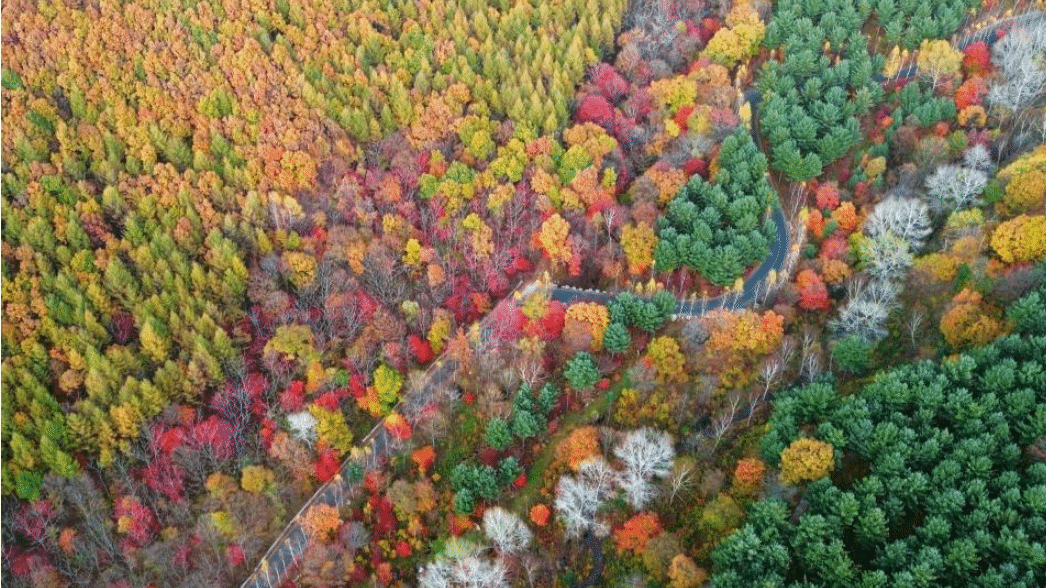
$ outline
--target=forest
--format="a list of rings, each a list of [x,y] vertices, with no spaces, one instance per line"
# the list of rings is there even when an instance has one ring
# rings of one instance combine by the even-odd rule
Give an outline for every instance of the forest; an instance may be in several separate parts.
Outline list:
[[[1046,67],[1046,5],[1040,0],[431,0],[11,1],[2,10],[0,214],[2,583],[29,587],[586,587],[1046,586]]]

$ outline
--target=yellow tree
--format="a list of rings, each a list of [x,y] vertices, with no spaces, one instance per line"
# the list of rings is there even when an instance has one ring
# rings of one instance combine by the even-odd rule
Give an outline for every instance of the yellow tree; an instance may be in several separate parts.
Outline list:
[[[919,71],[930,77],[936,87],[943,79],[958,75],[964,55],[958,50],[953,48],[947,40],[924,40],[920,46],[917,58]]]
[[[654,368],[658,382],[665,383],[685,383],[688,378],[685,358],[676,339],[669,336],[660,336],[651,341],[647,348],[647,354],[646,358]]]
[[[811,438],[803,437],[796,440],[781,452],[781,478],[786,482],[792,484],[816,480],[825,476],[834,468],[834,450],[830,444]]]
[[[630,274],[640,276],[649,269],[653,261],[653,254],[658,241],[656,233],[648,223],[642,221],[637,224],[630,224],[623,227],[621,237],[621,245],[626,257]]]
[[[571,250],[567,243],[570,227],[569,223],[556,212],[542,223],[538,236],[538,242],[550,261],[556,266],[570,262],[572,255]]]
[[[1021,215],[1015,218],[1000,224],[992,234],[991,243],[992,248],[1005,263],[1012,263],[1022,261],[1039,261],[1046,257],[1046,216],[1040,215],[1033,216]]]

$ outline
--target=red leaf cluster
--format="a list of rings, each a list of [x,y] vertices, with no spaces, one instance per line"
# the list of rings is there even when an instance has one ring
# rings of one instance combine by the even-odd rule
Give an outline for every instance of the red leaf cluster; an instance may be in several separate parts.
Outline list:
[[[279,402],[282,409],[286,412],[295,412],[301,410],[304,402],[304,383],[299,380],[294,380],[280,396]]]
[[[337,455],[337,451],[333,448],[326,448],[319,453],[319,456],[314,465],[317,479],[321,482],[325,482],[331,479],[339,470],[340,466],[340,462]]]
[[[799,289],[800,295],[799,306],[804,309],[813,311],[818,310],[829,310],[831,305],[826,286],[823,280],[816,272],[807,269],[798,273],[796,280],[796,284]]]
[[[194,426],[193,438],[196,443],[210,447],[214,453],[215,457],[222,461],[231,459],[235,456],[234,439],[235,431],[229,422],[217,416],[212,416]]]
[[[962,84],[955,92],[954,99],[957,109],[961,110],[969,106],[981,103],[989,88],[982,77],[971,77]]]
[[[602,96],[607,100],[613,103],[618,101],[628,93],[629,89],[629,84],[611,65],[605,63],[601,63],[594,67],[590,75],[591,80],[598,88]]]
[[[410,335],[408,338],[408,345],[413,355],[416,362],[420,364],[426,364],[432,360],[434,355],[431,345],[427,340],[423,339],[417,335]]]
[[[604,96],[589,94],[583,98],[576,112],[575,119],[578,123],[592,122],[608,130],[612,130],[614,119],[614,109]]]
[[[816,192],[816,204],[818,209],[829,209],[833,210],[839,206],[839,194],[838,187],[832,183],[827,183],[819,186]]]
[[[991,63],[989,51],[985,42],[981,41],[969,45],[963,52],[964,54],[962,66],[965,72],[971,76],[979,76],[984,75],[991,70]]]

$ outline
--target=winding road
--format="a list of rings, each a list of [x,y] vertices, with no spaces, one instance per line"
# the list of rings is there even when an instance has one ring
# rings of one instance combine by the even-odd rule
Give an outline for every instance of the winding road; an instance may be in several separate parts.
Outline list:
[[[355,471],[379,468],[399,447],[381,421],[360,442],[360,449],[343,462],[338,474],[320,487],[302,507],[272,544],[255,569],[242,583],[241,588],[276,588],[282,584],[288,571],[298,563],[311,539],[300,522],[304,512],[319,504],[340,507],[359,495],[359,483],[353,480]],[[689,319],[719,308],[739,308],[755,304],[761,292],[768,292],[772,285],[769,280],[772,274],[779,274],[786,264],[792,243],[784,215],[778,206],[771,214],[778,234],[769,255],[747,279],[741,291],[707,299],[678,301],[674,319]],[[439,387],[450,384],[459,367],[455,361],[443,357],[435,361],[426,372],[418,389],[410,393],[411,401],[423,404]],[[960,49],[984,39],[989,45],[997,39],[999,30],[1005,26],[1045,18],[1046,14],[1036,9],[998,22],[953,42]],[[553,285],[550,292],[551,299],[563,303],[580,301],[606,303],[615,297],[616,293]],[[596,586],[602,575],[604,562],[601,542],[589,532],[582,541],[593,554],[593,569],[589,576],[577,584],[577,588]],[[892,81],[914,77],[919,71],[914,65],[908,65],[892,77]],[[516,292],[527,292],[540,285],[534,281],[518,288]],[[748,95],[748,100],[756,109],[760,97]],[[753,408],[748,406],[747,413],[736,415],[734,422],[746,418]],[[480,330],[491,319],[489,315],[479,322]],[[754,111],[753,120],[759,120]]]

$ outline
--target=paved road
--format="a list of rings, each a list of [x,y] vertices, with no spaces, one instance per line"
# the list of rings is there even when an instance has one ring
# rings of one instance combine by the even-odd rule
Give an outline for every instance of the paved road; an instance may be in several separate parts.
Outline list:
[[[587,577],[574,585],[574,588],[588,588],[599,585],[605,566],[605,557],[602,542],[590,531],[586,532],[582,540],[586,548],[591,552],[593,561],[593,568]]]
[[[257,567],[241,584],[241,588],[276,588],[282,584],[288,570],[298,563],[310,540],[300,522],[303,512],[320,504],[340,508],[355,496],[360,484],[354,481],[353,471],[359,468],[365,470],[380,467],[382,462],[390,457],[394,449],[390,434],[381,420],[360,443],[360,447],[365,448],[365,454],[351,456],[342,463],[338,475],[322,485],[291,520],[260,561]],[[430,398],[436,390],[450,381],[458,368],[457,362],[445,358],[431,366],[423,379],[418,395]]]
[[[692,301],[688,300],[678,301],[674,314],[681,318],[692,318],[713,310],[728,306],[739,307],[750,305],[767,286],[766,282],[771,271],[780,272],[786,262],[791,242],[787,224],[780,208],[775,208],[771,214],[777,233],[777,239],[771,246],[770,254],[746,280],[741,294],[731,293],[712,298]],[[606,303],[615,298],[617,294],[594,290],[584,290],[571,287],[555,286],[551,293],[551,300],[565,303],[574,302],[589,302]]]

